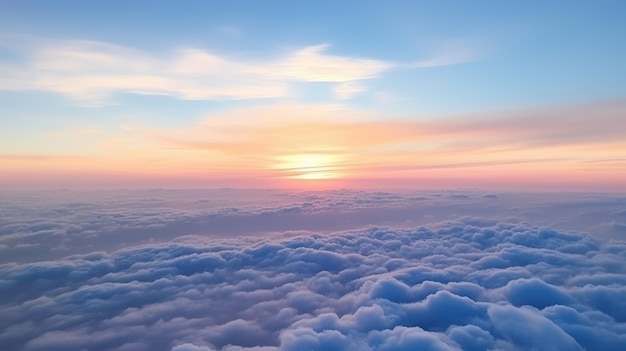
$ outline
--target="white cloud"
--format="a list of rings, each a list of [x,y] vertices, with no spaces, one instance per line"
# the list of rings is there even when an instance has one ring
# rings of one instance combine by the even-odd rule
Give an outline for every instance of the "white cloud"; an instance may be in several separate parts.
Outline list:
[[[194,49],[184,49],[163,55],[145,52],[117,45],[91,41],[61,41],[41,44],[25,52],[27,59],[20,64],[3,64],[0,70],[5,73],[0,81],[0,89],[11,90],[43,90],[63,94],[84,104],[98,105],[104,103],[115,93],[129,93],[167,95],[186,100],[207,99],[244,99],[289,97],[293,95],[290,83],[295,82],[341,82],[373,78],[391,68],[392,64],[381,61],[326,54],[327,45],[307,47],[268,61],[252,61],[238,60],[204,50]]]
[[[406,65],[382,60],[329,54],[327,44],[304,47],[271,59],[261,60],[246,60],[199,49],[187,48],[164,53],[152,53],[114,44],[84,40],[47,41],[30,39],[23,45],[2,46],[23,58],[21,62],[0,62],[0,90],[41,90],[63,94],[83,104],[96,105],[107,103],[115,93],[130,93],[164,95],[186,100],[209,99],[245,99],[293,97],[292,82],[318,82],[341,83],[332,90],[338,99],[347,99],[365,90],[357,81],[376,78],[392,69],[401,68],[407,69],[453,64],[475,57],[465,51],[446,51],[432,59]]]
[[[346,100],[344,99],[349,99],[365,91],[365,88],[361,85],[357,83],[353,82],[342,83],[337,85],[333,88],[333,92],[335,96],[339,99]]]
[[[278,76],[283,76],[297,80],[313,82],[345,82],[362,79],[374,78],[383,72],[393,67],[392,63],[377,60],[356,58],[344,56],[328,55],[325,52],[329,45],[317,45],[300,50],[275,66],[275,71]]]

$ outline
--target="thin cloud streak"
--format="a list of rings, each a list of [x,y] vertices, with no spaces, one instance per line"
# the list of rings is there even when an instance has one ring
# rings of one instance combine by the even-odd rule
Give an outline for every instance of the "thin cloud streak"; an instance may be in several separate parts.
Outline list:
[[[81,140],[83,146],[98,142],[100,152],[89,160],[67,152],[48,156],[40,151],[35,158],[28,154],[13,153],[2,159],[9,172],[3,175],[3,181],[30,179],[21,177],[20,169],[39,170],[47,174],[99,172],[103,174],[132,174],[139,176],[183,179],[185,175],[195,179],[242,178],[248,183],[261,178],[279,180],[294,177],[310,178],[323,177],[311,173],[324,170],[324,178],[341,178],[347,182],[358,179],[431,178],[470,177],[487,181],[507,179],[510,184],[527,181],[553,183],[565,173],[572,182],[623,184],[624,162],[603,162],[603,160],[624,160],[623,115],[626,111],[626,102],[622,100],[588,105],[554,107],[531,110],[460,116],[435,120],[382,119],[377,111],[359,111],[340,105],[314,105],[280,104],[236,109],[213,113],[201,121],[183,128],[160,129],[135,124],[130,128],[121,128],[115,139]],[[60,162],[54,167],[46,158]],[[310,155],[318,155],[311,161]]]
[[[238,60],[203,50],[193,49],[181,49],[161,57],[127,47],[94,41],[60,41],[42,44],[23,54],[29,58],[24,64],[3,63],[0,69],[6,73],[0,83],[0,90],[40,90],[60,93],[85,104],[104,104],[113,93],[129,93],[167,95],[186,100],[211,99],[215,100],[273,98],[292,96],[291,82],[326,82],[339,83],[374,78],[395,65],[377,60],[330,55],[326,53],[328,45],[306,47],[266,61],[252,61]]]
[[[510,165],[537,166],[536,172],[541,172],[547,168],[568,169],[591,161],[623,156],[624,145],[622,129],[626,103],[618,101],[604,104],[558,107],[481,116],[464,116],[443,120],[410,121],[404,120],[385,120],[337,122],[320,114],[320,121],[290,121],[279,116],[250,113],[255,118],[242,118],[247,123],[245,129],[220,129],[221,117],[217,115],[209,117],[201,126],[196,126],[162,137],[162,141],[177,148],[218,153],[230,158],[258,159],[259,167],[276,155],[295,155],[317,150],[324,154],[341,156],[341,162],[332,166],[362,176],[373,170],[383,171],[483,167]],[[261,122],[275,117],[284,122],[268,126]],[[219,135],[219,140],[212,140],[205,135]],[[535,128],[521,128],[530,124]]]
[[[405,66],[410,69],[428,68],[446,66],[461,64],[476,61],[485,56],[476,49],[476,45],[470,46],[466,43],[460,42],[457,41],[436,49],[434,54],[430,58],[414,62]]]
[[[0,82],[0,90],[39,90],[60,93],[84,105],[99,106],[108,103],[112,95],[119,93],[128,93],[171,96],[183,100],[217,100],[283,98],[294,97],[293,82],[324,82],[338,84],[332,89],[337,99],[348,99],[365,90],[357,81],[376,78],[393,69],[410,69],[455,64],[469,58],[462,55],[445,56],[415,64],[408,65],[382,60],[328,54],[329,44],[315,45],[289,51],[280,56],[262,60],[248,60],[201,49],[183,48],[159,55],[119,45],[96,41],[80,40],[49,41],[25,38],[30,45],[8,45],[0,43],[7,50],[25,58],[24,63],[0,62],[0,72],[4,73]]]
[[[361,147],[410,142],[433,143],[439,141],[446,145],[454,145],[458,143],[452,137],[462,137],[466,143],[475,142],[474,146],[523,147],[533,147],[590,144],[600,144],[623,141],[623,133],[621,129],[624,125],[623,116],[626,112],[626,101],[616,101],[602,104],[545,108],[524,111],[492,113],[479,116],[467,115],[435,120],[392,120],[346,121],[341,118],[339,122],[332,117],[341,115],[344,111],[330,112],[319,108],[314,116],[295,119],[284,116],[298,109],[305,110],[316,107],[304,105],[287,109],[277,108],[240,110],[240,120],[235,122],[226,130],[224,122],[232,122],[237,113],[222,116],[218,113],[207,117],[202,124],[192,126],[177,134],[189,136],[205,135],[209,132],[214,135],[220,135],[222,139],[230,138],[237,144],[246,140],[263,140],[266,145],[282,145],[294,139],[305,145],[317,140],[320,145],[330,141],[335,145],[349,147]]]
[[[81,159],[85,159],[85,157],[72,156],[62,155],[35,154],[0,154],[0,160],[5,161],[50,161],[67,160],[71,160],[80,158]]]

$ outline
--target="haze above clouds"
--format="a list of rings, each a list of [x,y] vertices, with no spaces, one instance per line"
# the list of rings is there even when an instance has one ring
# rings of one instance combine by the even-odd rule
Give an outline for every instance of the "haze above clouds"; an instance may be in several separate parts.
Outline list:
[[[100,250],[110,251],[133,245],[186,239],[197,235],[201,238],[223,238],[296,233],[327,233],[371,227],[413,228],[424,225],[433,226],[440,222],[475,217],[514,223],[530,223],[536,226],[548,226],[564,230],[591,234],[600,239],[623,239],[626,232],[626,200],[623,195],[572,193],[527,193],[464,191],[409,191],[399,192],[344,190],[304,192],[290,192],[278,190],[257,190],[223,189],[217,190],[70,191],[3,192],[4,204],[0,210],[0,247],[5,248],[0,262],[40,260]]]

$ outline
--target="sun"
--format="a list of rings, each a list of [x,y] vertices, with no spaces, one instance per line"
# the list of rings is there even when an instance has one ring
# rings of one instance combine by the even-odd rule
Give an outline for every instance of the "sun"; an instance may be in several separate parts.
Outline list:
[[[305,154],[299,154],[283,155],[278,157],[278,161],[275,166],[275,169],[280,170],[286,178],[305,180],[322,180],[335,179],[340,177],[339,166],[339,157],[331,154],[315,153],[307,153]]]

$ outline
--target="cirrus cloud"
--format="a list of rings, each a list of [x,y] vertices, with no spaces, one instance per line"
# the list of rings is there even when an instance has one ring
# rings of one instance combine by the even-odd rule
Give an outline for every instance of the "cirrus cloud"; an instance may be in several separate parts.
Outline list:
[[[264,59],[252,59],[199,48],[183,48],[157,53],[111,43],[88,40],[47,40],[19,37],[24,42],[20,45],[0,42],[0,46],[21,59],[16,61],[0,61],[0,90],[36,90],[60,93],[80,103],[97,106],[108,102],[114,94],[123,93],[165,95],[185,100],[220,100],[294,97],[293,83],[320,82],[337,84],[333,89],[338,99],[345,99],[363,91],[358,81],[377,77],[394,68],[410,69],[455,64],[467,61],[461,58],[449,59],[447,51],[418,65],[406,65],[385,60],[329,54],[329,44],[306,46],[290,50],[280,55]]]
[[[392,68],[395,64],[377,60],[327,54],[328,45],[316,45],[295,50],[283,56],[263,61],[235,58],[202,49],[181,49],[160,55],[123,46],[102,42],[82,40],[66,40],[42,43],[30,49],[19,47],[25,59],[21,62],[0,62],[0,71],[5,72],[0,82],[0,90],[40,90],[60,93],[82,103],[91,104],[102,104],[115,93],[128,93],[166,95],[186,100],[211,99],[247,99],[288,97],[293,95],[291,82],[320,82],[339,83],[374,78]]]

